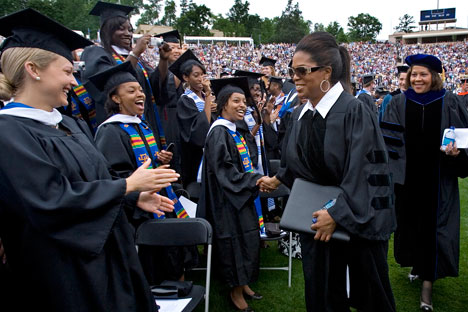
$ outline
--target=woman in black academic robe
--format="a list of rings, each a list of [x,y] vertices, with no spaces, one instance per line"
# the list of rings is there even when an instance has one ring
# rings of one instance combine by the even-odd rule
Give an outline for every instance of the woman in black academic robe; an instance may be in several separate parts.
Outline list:
[[[103,154],[113,169],[123,178],[130,176],[143,163],[145,158],[150,158],[153,169],[161,165],[169,165],[173,153],[160,149],[148,125],[137,116],[143,115],[145,95],[141,86],[135,78],[135,72],[129,63],[124,63],[89,78],[99,89],[108,95],[108,99],[106,103],[106,110],[112,116],[102,123],[98,129],[95,140],[97,147]],[[184,274],[184,268],[191,268],[197,264],[197,252],[195,248],[188,248],[171,247],[162,248],[139,246],[139,256],[148,282],[152,285],[159,284],[165,280],[179,280]],[[128,218],[135,230],[145,221],[154,218],[152,214],[128,205],[125,210]],[[177,218],[175,213],[163,206],[162,208],[166,213],[167,218]],[[135,150],[131,143],[139,138],[141,148]],[[165,213],[158,212],[158,217]]]
[[[263,176],[253,172],[246,172],[243,162],[251,163],[250,159],[246,159],[241,156],[232,133],[236,133],[238,137],[242,137],[236,130],[235,122],[243,119],[246,110],[245,95],[249,93],[248,86],[243,89],[229,84],[216,93],[221,118],[213,124],[206,139],[205,151],[203,159],[201,196],[199,201],[197,215],[201,214],[212,224],[214,233],[214,254],[222,274],[223,279],[232,290],[230,295],[236,307],[244,311],[251,311],[246,302],[244,296],[260,299],[261,296],[253,292],[248,285],[257,279],[259,268],[259,252],[260,248],[259,221],[254,202],[258,194],[257,180]],[[248,151],[245,141],[241,145]],[[228,78],[219,80],[232,80]]]
[[[304,234],[300,236],[305,285],[306,311],[348,311],[350,306],[362,311],[395,311],[395,305],[388,275],[387,256],[388,240],[395,227],[395,219],[387,157],[383,140],[375,115],[363,103],[356,99],[343,88],[349,88],[349,55],[345,47],[339,46],[329,33],[317,32],[304,37],[298,44],[293,59],[294,81],[297,87],[298,96],[307,98],[309,102],[294,109],[290,126],[286,135],[281,167],[275,178],[262,178],[259,182],[261,189],[270,190],[275,188],[282,182],[291,187],[296,177],[321,185],[339,187],[343,192],[332,207],[311,214],[311,228],[317,231],[316,235]],[[336,227],[346,231],[350,234],[350,241],[346,242],[330,239]],[[347,267],[349,267],[349,297],[346,289]],[[312,224],[312,218],[316,218],[316,222]]]
[[[401,94],[393,97],[385,112],[381,125],[389,153],[391,169],[395,185],[397,224],[394,242],[395,260],[402,266],[411,268],[410,281],[418,277],[423,280],[420,303],[422,310],[432,311],[432,285],[438,279],[448,276],[458,276],[460,216],[458,177],[466,177],[468,173],[468,158],[465,150],[459,151],[455,146],[449,146],[444,153],[440,149],[444,129],[451,127],[462,128],[468,127],[468,113],[457,96],[443,89],[442,81],[438,73],[443,72],[440,60],[430,55],[418,54],[407,57],[406,61],[411,67],[408,72],[406,82],[409,88]]]
[[[197,176],[203,153],[204,142],[210,126],[214,118],[213,114],[216,110],[216,103],[212,102],[210,83],[206,76],[206,71],[204,67],[198,60],[192,59],[184,61],[184,54],[170,68],[177,67],[180,69],[175,71],[176,76],[180,72],[184,81],[188,85],[184,93],[180,98],[177,104],[177,121],[179,125],[181,142],[181,173],[183,185],[186,186],[192,182],[197,181]],[[191,53],[189,50],[185,53]]]
[[[163,188],[167,183],[178,179],[169,169],[139,170],[126,179],[113,179],[103,155],[96,150],[87,125],[62,115],[54,107],[67,105],[67,91],[77,84],[73,76],[71,51],[88,44],[87,40],[31,9],[27,9],[0,19],[0,29],[7,31],[15,21],[29,20],[30,28],[20,24],[18,31],[13,27],[13,36],[8,38],[1,55],[2,69],[0,80],[0,99],[10,99],[14,93],[15,101],[0,111],[0,143],[5,149],[0,155],[0,233],[15,280],[22,286],[18,290],[24,295],[27,288],[27,299],[15,303],[14,311],[156,311],[156,306],[138,260],[131,229],[122,208],[124,204],[145,205],[149,211],[155,211],[159,204],[150,192],[138,193]]]
[[[161,138],[162,134],[159,126],[160,122],[153,99],[152,88],[149,78],[152,69],[140,60],[140,55],[144,53],[148,46],[151,36],[148,34],[144,35],[136,41],[136,44],[132,46],[133,28],[127,15],[133,8],[116,4],[108,3],[101,10],[99,1],[91,12],[91,14],[100,16],[100,30],[101,46],[93,45],[85,48],[81,56],[81,60],[85,62],[85,68],[82,74],[83,82],[87,90],[95,102],[96,108],[96,116],[97,124],[101,124],[108,117],[104,107],[106,100],[106,96],[101,93],[94,85],[88,82],[90,77],[123,62],[127,61],[131,62],[137,74],[137,78],[146,95],[144,116],[146,121],[156,135],[155,138],[161,145]],[[126,15],[121,13],[126,11]]]

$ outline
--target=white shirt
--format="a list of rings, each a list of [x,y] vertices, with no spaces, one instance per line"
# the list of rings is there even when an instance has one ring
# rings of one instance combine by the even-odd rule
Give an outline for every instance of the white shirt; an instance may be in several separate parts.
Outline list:
[[[344,90],[340,82],[337,82],[322,98],[319,102],[314,108],[309,100],[303,108],[299,116],[298,120],[300,120],[307,110],[318,111],[323,118],[327,118],[326,117],[329,111],[333,106],[340,96]]]

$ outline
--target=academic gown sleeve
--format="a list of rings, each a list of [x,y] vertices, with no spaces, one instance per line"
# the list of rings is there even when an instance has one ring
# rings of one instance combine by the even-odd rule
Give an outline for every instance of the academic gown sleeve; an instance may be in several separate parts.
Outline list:
[[[45,151],[41,141],[32,134],[29,129],[10,116],[3,116],[0,120],[0,142],[8,142],[8,153],[0,153],[0,162],[2,170],[0,170],[0,199],[8,207],[16,207],[15,213],[22,215],[33,227],[66,248],[92,255],[99,255],[121,210],[121,204],[126,191],[126,183],[124,179],[112,180],[110,174],[104,170],[103,166],[107,168],[103,158],[99,158],[98,154],[93,145],[81,131],[74,133],[68,139],[70,143],[74,142],[76,148],[90,149],[99,159],[95,160],[96,168],[90,167],[86,170],[99,170],[103,178],[90,181],[80,180],[70,180],[63,172],[68,172],[67,163],[51,158]],[[88,157],[79,151],[75,153],[70,153],[69,157],[83,158]],[[73,131],[78,131],[75,124]],[[70,124],[71,118],[66,122]],[[78,162],[86,160],[78,159]]]
[[[215,181],[209,179],[205,181],[209,183],[214,183],[219,186],[231,206],[239,210],[245,206],[248,202],[257,196],[258,192],[258,188],[256,185],[257,180],[263,175],[249,172],[245,172],[242,166],[235,142],[226,129],[222,126],[218,126],[213,128],[208,137],[205,145],[204,162],[207,168],[206,172],[209,178],[216,179]]]
[[[339,187],[344,191],[337,199],[336,204],[327,211],[336,222],[352,234],[372,240],[387,240],[395,229],[396,223],[392,197],[393,191],[384,142],[375,116],[367,109],[353,100],[350,104],[351,108],[346,113],[344,119],[344,132],[345,148],[333,146],[334,139],[333,127],[334,122],[342,123],[342,119],[328,119],[327,124],[327,132],[325,142],[325,157],[329,162],[330,170],[336,174]],[[340,164],[336,163],[341,169],[332,168],[334,161],[341,158],[345,161]]]
[[[181,137],[184,142],[194,144],[195,146],[202,147],[204,146],[206,136],[208,132],[210,125],[204,111],[199,112],[194,101],[190,98],[186,96],[182,95],[179,100],[177,106],[177,117],[179,124]]]

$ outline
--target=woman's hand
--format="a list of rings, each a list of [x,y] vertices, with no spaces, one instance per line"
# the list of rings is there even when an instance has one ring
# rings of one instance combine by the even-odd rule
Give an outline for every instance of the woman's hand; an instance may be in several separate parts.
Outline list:
[[[160,59],[163,60],[167,61],[169,58],[172,52],[172,50],[171,46],[166,43],[164,43],[159,49],[159,51]]]
[[[147,48],[147,47],[150,42],[151,36],[150,34],[146,34],[137,40],[137,41],[135,45],[132,50],[132,51],[136,56],[140,57],[142,53],[144,53]]]
[[[203,89],[205,96],[211,96],[211,85],[210,80],[206,77],[208,76],[204,76],[202,81]]]
[[[158,154],[158,160],[164,165],[169,164],[171,162],[173,155],[173,153],[165,150],[161,150]]]
[[[167,187],[173,182],[177,181],[179,175],[167,165],[160,166],[159,168],[153,169],[147,169],[151,163],[151,159],[148,158],[146,162],[141,166],[129,177],[126,180],[127,183],[126,194],[132,192],[137,191],[141,192],[150,191],[158,191],[163,188]]]
[[[312,214],[312,218],[316,218],[317,222],[311,225],[311,229],[317,231],[313,239],[327,242],[330,240],[333,233],[336,227],[336,223],[330,215],[327,210],[318,210]]]
[[[173,201],[166,197],[160,195],[155,192],[141,192],[137,202],[138,207],[143,210],[151,213],[155,213],[159,216],[165,215],[165,212],[171,212],[174,210]]]
[[[445,151],[444,151],[446,155],[450,156],[454,156],[454,157],[459,155],[460,151],[460,150],[457,149],[457,146],[456,141],[453,145],[451,142],[448,146],[447,144]],[[441,150],[442,152],[442,148],[441,146]]]
[[[264,176],[263,177],[258,180],[257,179],[256,185],[259,186],[261,192],[265,192],[267,193],[273,191],[277,189],[281,183],[276,177],[277,176],[272,177]]]

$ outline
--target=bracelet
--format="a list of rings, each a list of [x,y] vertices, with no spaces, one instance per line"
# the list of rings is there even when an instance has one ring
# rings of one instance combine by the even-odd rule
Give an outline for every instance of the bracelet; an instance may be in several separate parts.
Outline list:
[[[130,51],[129,54],[129,56],[131,56],[137,59],[138,61],[139,59],[139,57],[132,51]]]

